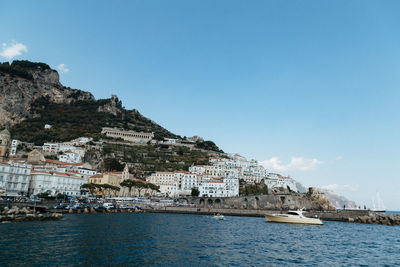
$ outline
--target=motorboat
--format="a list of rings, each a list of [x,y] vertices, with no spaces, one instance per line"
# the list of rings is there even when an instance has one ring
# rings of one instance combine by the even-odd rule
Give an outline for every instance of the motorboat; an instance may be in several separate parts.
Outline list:
[[[265,217],[267,222],[285,223],[302,224],[304,224],[323,225],[322,221],[318,218],[313,218],[305,217],[302,213],[304,212],[301,210],[298,210],[294,211],[288,211],[287,213],[283,214],[270,214],[272,215],[266,214]]]
[[[224,220],[225,218],[223,215],[218,213],[219,214],[215,214],[213,217],[214,219],[219,220]]]

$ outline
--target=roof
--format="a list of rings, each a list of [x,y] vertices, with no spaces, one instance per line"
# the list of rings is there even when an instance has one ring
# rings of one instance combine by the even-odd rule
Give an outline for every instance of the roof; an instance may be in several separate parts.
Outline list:
[[[32,169],[31,174],[37,174],[54,175],[65,176],[75,178],[82,178],[79,176],[77,176],[73,174],[69,173],[65,173],[50,171],[37,171],[33,170]]]
[[[56,160],[54,160],[46,159],[46,161],[45,159],[46,163],[50,163],[60,165],[66,165],[77,166],[84,165],[84,163],[69,163]]]
[[[10,132],[6,129],[2,130],[0,133],[1,133],[5,134],[10,135]]]

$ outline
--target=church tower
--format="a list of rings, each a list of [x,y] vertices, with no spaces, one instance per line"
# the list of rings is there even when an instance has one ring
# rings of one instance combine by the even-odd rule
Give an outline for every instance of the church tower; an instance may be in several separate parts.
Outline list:
[[[4,129],[4,130],[0,132],[0,158],[4,158],[4,157],[8,156],[8,149],[10,145],[10,139],[11,139],[9,131],[6,129]]]
[[[128,165],[126,164],[122,173],[122,181],[129,179],[130,179],[130,175]]]

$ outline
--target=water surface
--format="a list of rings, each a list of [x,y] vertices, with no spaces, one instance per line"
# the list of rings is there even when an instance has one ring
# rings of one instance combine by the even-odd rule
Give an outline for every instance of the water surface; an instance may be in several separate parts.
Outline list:
[[[61,221],[37,222],[28,222],[5,224],[0,224],[1,235],[0,244],[0,266],[83,266],[103,265],[136,266],[164,265],[175,266],[276,266],[301,265],[305,266],[378,265],[385,265],[389,266],[400,265],[400,228],[390,226],[355,224],[339,222],[327,222],[322,226],[304,226],[266,223],[263,218],[240,217],[229,217],[224,221],[218,221],[209,216],[166,214],[140,214],[119,213],[115,214],[66,215]]]

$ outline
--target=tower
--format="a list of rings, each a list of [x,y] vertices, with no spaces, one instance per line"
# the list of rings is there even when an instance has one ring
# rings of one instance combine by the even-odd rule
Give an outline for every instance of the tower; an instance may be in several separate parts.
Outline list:
[[[0,157],[3,158],[9,155],[7,153],[10,145],[10,134],[8,130],[6,129],[4,129],[4,130],[0,132]]]
[[[130,179],[130,175],[128,165],[126,164],[122,173],[122,181],[129,179]]]

